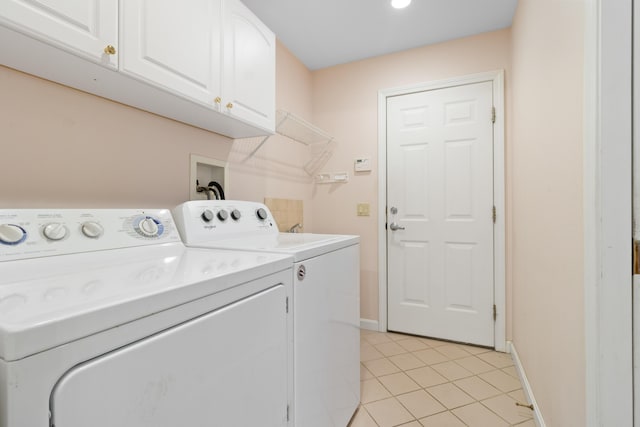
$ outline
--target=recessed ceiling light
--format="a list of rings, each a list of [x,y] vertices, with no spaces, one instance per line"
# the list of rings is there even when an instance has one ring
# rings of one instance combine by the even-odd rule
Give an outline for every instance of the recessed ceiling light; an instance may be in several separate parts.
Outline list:
[[[411,2],[411,0],[391,0],[391,4],[393,8],[399,9],[406,8]]]

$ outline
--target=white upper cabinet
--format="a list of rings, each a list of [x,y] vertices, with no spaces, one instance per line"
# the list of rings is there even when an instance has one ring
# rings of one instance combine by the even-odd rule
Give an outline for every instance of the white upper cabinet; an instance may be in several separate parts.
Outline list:
[[[0,5],[0,23],[28,34],[42,41],[68,50],[77,55],[84,57],[108,67],[117,68],[118,60],[118,0],[1,0]]]
[[[224,62],[223,85],[223,107],[229,110],[231,114],[267,129],[275,129],[275,35],[245,6],[239,0],[226,0],[224,11]]]
[[[205,104],[213,105],[216,99],[221,93],[219,73],[221,66],[221,0],[192,0],[181,2],[173,0],[127,0],[122,2],[121,39],[121,49],[120,68],[123,72]]]
[[[247,8],[239,0],[193,0],[177,3],[173,0],[125,0],[122,4],[120,69],[126,73],[151,83],[156,84],[210,106],[221,113],[272,131],[275,127],[275,35]]]
[[[275,35],[238,0],[0,0],[0,64],[4,65],[157,114],[235,138],[266,135],[275,132]]]

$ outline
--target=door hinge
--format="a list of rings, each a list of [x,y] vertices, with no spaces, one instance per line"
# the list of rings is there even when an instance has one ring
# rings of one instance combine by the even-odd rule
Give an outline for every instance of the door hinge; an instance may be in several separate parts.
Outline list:
[[[497,219],[497,211],[495,206],[493,206],[492,209],[492,219],[494,224],[496,223]]]
[[[492,108],[491,119],[492,123],[495,123],[496,121],[496,110],[494,105]]]
[[[640,274],[640,240],[634,240],[633,243],[633,274],[635,275]]]
[[[496,321],[497,317],[497,308],[495,304],[493,306],[493,320]]]
[[[286,313],[289,313],[289,297],[286,297]]]
[[[290,421],[290,405],[287,405],[286,410],[286,420],[287,422]]]

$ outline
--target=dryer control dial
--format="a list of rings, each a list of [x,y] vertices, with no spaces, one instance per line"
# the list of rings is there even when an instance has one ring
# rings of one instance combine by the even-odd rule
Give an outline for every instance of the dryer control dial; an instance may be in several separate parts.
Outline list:
[[[148,236],[153,236],[157,235],[158,231],[158,227],[156,223],[153,219],[149,218],[147,218],[142,220],[139,224],[139,229],[142,234]]]
[[[92,238],[98,238],[102,236],[104,231],[103,227],[99,223],[92,221],[87,221],[82,224],[81,229],[82,233],[87,237]]]
[[[47,223],[42,230],[44,237],[48,240],[53,241],[57,241],[62,240],[68,235],[68,230],[66,226],[62,223]]]
[[[231,212],[231,216],[233,220],[238,221],[241,217],[241,213],[239,210],[235,209]]]
[[[22,243],[26,239],[27,235],[26,230],[21,227],[17,225],[11,224],[0,224],[0,243],[8,245],[16,245]]]
[[[261,220],[266,220],[268,216],[268,215],[265,209],[264,208],[260,208],[256,210],[256,216]]]
[[[164,228],[160,221],[150,216],[146,216],[140,217],[134,222],[134,227],[136,231],[139,234],[144,237],[158,237],[163,234]]]

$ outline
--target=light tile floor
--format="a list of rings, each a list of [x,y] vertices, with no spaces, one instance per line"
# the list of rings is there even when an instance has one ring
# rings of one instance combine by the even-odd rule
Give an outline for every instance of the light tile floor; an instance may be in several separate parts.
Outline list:
[[[393,333],[383,333],[361,330],[361,404],[349,427],[390,427],[394,426],[415,427],[498,427],[505,426],[536,427],[531,409],[517,406],[515,402],[528,403],[510,355],[483,348]]]

